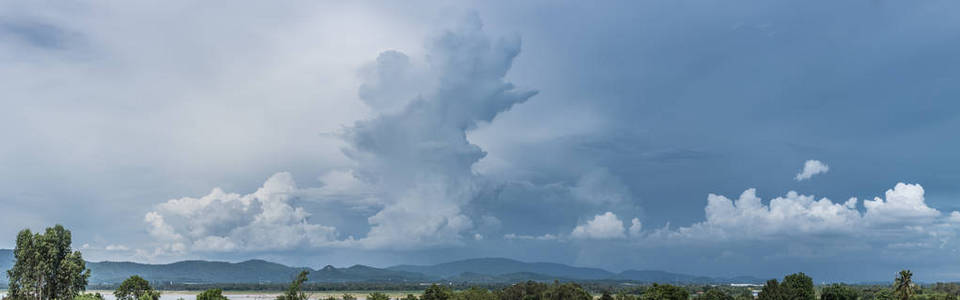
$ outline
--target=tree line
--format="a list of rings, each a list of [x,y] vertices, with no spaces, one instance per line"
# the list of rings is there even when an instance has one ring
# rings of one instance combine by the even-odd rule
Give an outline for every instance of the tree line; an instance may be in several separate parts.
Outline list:
[[[665,284],[626,286],[607,284],[595,284],[587,288],[575,282],[558,282],[548,283],[529,281],[505,286],[432,284],[419,295],[408,294],[395,300],[592,300],[596,298],[590,291],[599,293],[599,300],[814,300],[928,300],[960,300],[960,284],[948,284],[940,283],[924,288],[912,283],[912,274],[908,269],[897,273],[893,286],[853,286],[837,284],[822,287],[818,290],[811,277],[801,272],[785,276],[782,281],[770,279],[755,296],[749,288],[714,286],[680,286]],[[18,234],[14,254],[15,264],[8,272],[8,295],[2,300],[103,300],[103,295],[85,293],[91,274],[80,252],[72,250],[71,232],[59,224],[40,233],[33,233],[27,228]],[[161,293],[145,279],[135,275],[123,281],[113,293],[117,300],[159,300]],[[307,300],[312,298],[306,291],[309,272],[303,270],[275,300]],[[209,288],[197,295],[197,300],[228,300],[219,288]],[[367,300],[393,300],[384,293],[374,292],[367,295]],[[357,300],[351,294],[345,294],[341,297],[328,297],[320,300]]]

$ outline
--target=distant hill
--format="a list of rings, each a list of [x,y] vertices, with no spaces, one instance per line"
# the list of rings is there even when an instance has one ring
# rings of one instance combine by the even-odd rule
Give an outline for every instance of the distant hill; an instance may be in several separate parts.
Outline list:
[[[309,282],[422,282],[445,281],[475,283],[507,283],[525,281],[570,281],[574,280],[677,283],[760,283],[764,281],[753,277],[716,278],[673,273],[662,271],[644,271],[632,270],[616,273],[597,268],[577,267],[555,263],[530,263],[504,258],[478,258],[431,265],[401,265],[385,268],[356,265],[345,268],[337,268],[329,265],[316,270],[308,268],[292,267],[262,260],[252,260],[236,263],[192,260],[166,264],[147,264],[128,262],[87,262],[92,274],[90,284],[118,283],[132,275],[139,275],[151,281],[186,283],[287,283],[303,270],[310,271]],[[13,266],[13,254],[11,250],[0,250],[0,284],[5,284],[7,280],[5,271]]]
[[[554,263],[529,263],[503,258],[477,258],[426,266],[404,265],[394,266],[387,269],[402,271],[421,273],[431,276],[444,278],[459,275],[465,273],[472,273],[492,275],[499,275],[513,273],[531,273],[545,275],[552,277],[587,280],[612,279],[617,275],[603,269],[576,267]]]
[[[88,262],[87,266],[92,272],[90,283],[118,283],[133,275],[139,275],[150,281],[189,283],[275,283],[291,281],[303,268],[295,268],[261,260],[251,260],[238,263],[202,261],[184,261],[168,264],[144,264],[128,262]]]
[[[337,268],[329,265],[319,270],[312,271],[309,277],[311,282],[366,282],[370,281],[379,282],[417,282],[428,281],[433,279],[423,274],[419,273],[401,271],[377,268],[361,265],[356,265],[346,268]]]

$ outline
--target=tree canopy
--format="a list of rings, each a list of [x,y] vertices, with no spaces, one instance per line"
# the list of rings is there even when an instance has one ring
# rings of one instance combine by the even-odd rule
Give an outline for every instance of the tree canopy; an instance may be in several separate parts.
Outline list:
[[[222,295],[222,289],[209,289],[202,292],[196,296],[196,300],[228,300],[228,298]]]
[[[829,286],[822,289],[820,300],[854,300],[858,299],[859,295],[858,291],[846,285],[838,284],[833,284]]]
[[[307,300],[308,296],[302,291],[302,285],[308,280],[308,276],[309,272],[305,270],[301,271],[293,281],[285,293],[281,295],[277,296],[276,300]]]
[[[38,300],[55,299],[71,299],[85,291],[90,275],[90,270],[86,268],[86,264],[79,251],[73,251],[71,246],[72,242],[71,232],[60,225],[55,225],[44,232],[35,234],[28,229],[21,230],[18,234],[14,251],[15,264],[7,273],[9,280],[8,286],[9,297],[13,299],[34,299]]]
[[[160,292],[153,289],[149,282],[141,277],[136,275],[134,275],[123,281],[119,287],[115,290],[114,294],[117,300],[158,300],[160,297]]]
[[[689,293],[685,288],[667,284],[661,285],[655,283],[640,296],[641,300],[687,300],[689,297]]]

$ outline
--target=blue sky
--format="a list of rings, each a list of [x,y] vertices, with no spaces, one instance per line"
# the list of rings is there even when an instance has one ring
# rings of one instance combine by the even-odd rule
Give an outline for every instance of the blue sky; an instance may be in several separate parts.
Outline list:
[[[89,259],[166,262],[183,259],[268,259],[301,266],[368,264],[378,266],[493,256],[620,269],[656,269],[703,275],[776,277],[802,270],[820,281],[889,280],[899,269],[912,268],[919,280],[959,280],[960,211],[960,103],[958,3],[950,1],[899,2],[705,1],[386,3],[197,3],[177,1],[149,4],[86,2],[58,4],[13,1],[0,4],[0,140],[0,247],[12,247],[17,230],[61,223],[74,230],[75,243]]]

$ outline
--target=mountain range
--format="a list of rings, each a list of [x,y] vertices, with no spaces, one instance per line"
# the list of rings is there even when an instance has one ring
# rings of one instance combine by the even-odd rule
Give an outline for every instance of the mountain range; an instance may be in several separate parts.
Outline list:
[[[164,264],[147,264],[128,262],[88,262],[87,267],[92,271],[91,284],[105,284],[118,283],[132,275],[139,275],[150,281],[185,283],[281,283],[288,282],[303,270],[309,270],[309,281],[326,283],[343,282],[432,282],[505,283],[531,280],[538,281],[605,281],[677,283],[762,283],[761,279],[745,276],[730,278],[719,278],[672,273],[663,271],[629,270],[617,273],[597,268],[577,267],[563,264],[538,262],[530,263],[504,258],[476,258],[432,265],[403,265],[381,268],[359,265],[343,268],[338,268],[328,265],[318,269],[288,266],[262,260],[250,260],[237,263],[193,260]],[[0,249],[0,272],[12,268],[14,260],[12,251]],[[7,279],[4,271],[0,277],[0,283],[5,283]]]

